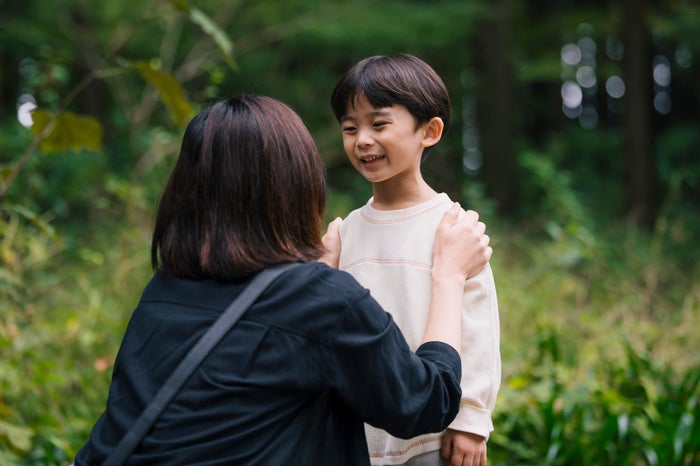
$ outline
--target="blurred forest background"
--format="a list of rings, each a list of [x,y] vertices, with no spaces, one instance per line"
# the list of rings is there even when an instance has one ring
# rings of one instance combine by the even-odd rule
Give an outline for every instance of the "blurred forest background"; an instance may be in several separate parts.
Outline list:
[[[451,129],[423,166],[429,183],[482,214],[496,250],[492,260],[501,308],[503,379],[489,450],[490,465],[700,465],[700,121],[700,6],[693,0],[492,1],[422,0],[111,0],[0,0],[0,465],[66,465],[84,441],[104,405],[113,361],[127,320],[149,276],[150,233],[158,195],[175,160],[184,125],[197,109],[211,100],[244,92],[268,94],[291,104],[308,124],[326,162],[330,187],[328,217],[343,216],[369,198],[370,188],[347,163],[328,101],[336,79],[353,63],[368,55],[408,52],[424,58],[444,77],[454,106]]]

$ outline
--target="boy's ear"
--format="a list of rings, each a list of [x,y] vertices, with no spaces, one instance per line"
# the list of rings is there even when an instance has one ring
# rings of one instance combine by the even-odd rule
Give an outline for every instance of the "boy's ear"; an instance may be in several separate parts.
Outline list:
[[[430,147],[436,144],[441,138],[443,131],[444,127],[444,123],[442,119],[438,117],[434,117],[424,124],[423,131],[424,131],[423,142],[423,147]]]

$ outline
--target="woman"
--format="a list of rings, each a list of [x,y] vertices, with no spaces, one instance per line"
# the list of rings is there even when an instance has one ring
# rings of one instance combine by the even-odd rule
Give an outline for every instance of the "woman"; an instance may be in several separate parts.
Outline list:
[[[484,267],[491,253],[484,227],[471,211],[458,221],[459,207],[452,208],[437,231],[432,270],[434,284],[430,318],[423,345],[413,354],[391,318],[349,274],[336,270],[338,255],[338,220],[331,223],[323,239],[320,234],[325,206],[325,174],[316,146],[299,116],[285,104],[268,97],[246,95],[213,104],[194,117],[185,132],[179,157],[158,206],[152,249],[154,274],[130,320],[115,363],[107,406],[75,460],[77,466],[100,464],[120,440],[190,348],[257,273],[270,265],[287,262],[303,263],[275,280],[199,367],[166,409],[129,459],[128,465],[360,465],[369,463],[363,428],[364,421],[402,437],[445,429],[459,408],[460,359],[457,350],[461,332],[460,306],[464,280]]]

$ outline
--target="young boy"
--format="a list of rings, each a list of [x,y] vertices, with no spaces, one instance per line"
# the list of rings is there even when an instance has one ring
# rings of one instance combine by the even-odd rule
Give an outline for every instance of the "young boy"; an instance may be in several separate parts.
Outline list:
[[[442,80],[430,66],[413,55],[400,54],[392,56],[374,56],[362,60],[343,75],[335,86],[331,99],[332,110],[341,125],[344,149],[354,167],[373,185],[373,195],[366,204],[350,213],[341,225],[340,268],[352,274],[392,316],[413,349],[417,348],[425,328],[430,298],[431,239],[443,214],[453,203],[445,193],[438,193],[423,180],[420,167],[428,152],[448,129],[450,114],[449,96]],[[482,466],[486,465],[486,442],[493,427],[491,417],[500,385],[501,370],[499,322],[496,290],[491,269],[488,265],[484,270],[464,283],[462,357],[462,403],[457,417],[446,432],[425,435],[410,439],[398,439],[367,424],[366,431],[371,463],[375,465],[440,465],[445,464]]]

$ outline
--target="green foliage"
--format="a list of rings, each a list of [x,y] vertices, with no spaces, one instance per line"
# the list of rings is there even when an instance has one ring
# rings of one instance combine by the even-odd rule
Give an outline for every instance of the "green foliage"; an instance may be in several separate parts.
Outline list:
[[[603,283],[604,278],[584,280],[576,278],[577,273],[552,266],[549,272],[527,280],[522,293],[503,286],[513,276],[496,267],[503,328],[504,380],[494,420],[496,429],[490,442],[491,464],[637,465],[646,464],[696,464],[698,451],[697,402],[700,391],[697,360],[698,342],[690,329],[697,325],[699,288],[686,278],[679,286],[688,290],[680,302],[662,310],[657,306],[656,316],[635,308],[635,299],[626,293],[647,294],[645,287],[634,284],[634,264],[624,266],[625,278],[614,277],[611,284]],[[649,347],[641,353],[634,351],[627,338]],[[622,286],[624,292],[592,290]],[[691,311],[675,311],[678,304],[692,307]],[[670,311],[682,314],[678,319],[667,317]],[[523,265],[510,259],[510,267]],[[516,277],[525,277],[525,273],[515,271]],[[520,278],[510,284],[519,288]],[[596,269],[604,264],[591,263]]]
[[[135,296],[132,290],[143,286],[148,273],[147,256],[147,235],[137,229],[118,234],[110,233],[104,239],[83,237],[82,244],[66,244],[50,223],[22,206],[5,203],[0,206],[0,293],[3,315],[0,325],[0,460],[7,465],[34,464],[54,465],[64,463],[73,456],[86,437],[106,397],[109,381],[109,370]]]
[[[669,366],[662,367],[654,362],[646,351],[638,352],[625,342],[626,360],[602,360],[599,364],[580,371],[581,361],[564,361],[558,356],[559,346],[568,345],[570,351],[576,352],[576,345],[559,336],[544,333],[539,356],[518,374],[513,374],[502,391],[499,413],[495,419],[497,429],[490,442],[490,459],[493,465],[613,465],[684,466],[700,462],[700,404],[700,367],[694,367],[684,374]]]
[[[608,215],[593,215],[595,203],[577,184],[572,172],[555,165],[557,151],[547,154],[532,151],[521,154],[521,168],[536,190],[537,207],[527,221],[511,226],[508,221],[498,227],[492,262],[498,286],[501,315],[504,376],[494,421],[495,429],[490,441],[489,458],[493,465],[691,465],[700,461],[700,433],[698,400],[700,396],[700,342],[694,334],[700,315],[700,297],[697,234],[700,218],[672,191],[652,234],[643,233]]]
[[[104,40],[111,44],[99,44],[89,52],[93,57],[90,68],[82,70],[85,75],[77,77],[77,84],[70,88],[71,77],[67,66],[63,63],[59,52],[49,49],[41,49],[50,57],[46,60],[45,69],[40,69],[33,58],[25,58],[28,92],[32,92],[45,102],[46,108],[35,109],[32,113],[33,124],[31,129],[36,139],[9,168],[3,168],[0,189],[0,198],[5,194],[37,147],[45,154],[67,151],[93,150],[98,151],[102,149],[104,128],[106,124],[93,116],[81,115],[67,109],[77,97],[98,79],[112,79],[125,76],[133,69],[157,91],[170,116],[170,120],[179,128],[184,127],[195,112],[179,80],[170,72],[161,68],[163,58],[157,49],[153,50],[154,55],[148,60],[128,60],[121,57],[114,57],[122,48],[127,49],[124,36],[137,35],[135,30],[124,32],[117,27],[113,37]],[[221,48],[225,60],[230,66],[236,68],[232,55],[233,44],[224,31],[206,14],[182,0],[169,2],[173,10],[167,10],[160,4],[158,8],[168,17],[174,11],[181,11]],[[83,27],[85,22],[90,23],[86,29],[90,29],[99,19],[108,20],[111,11],[106,11],[103,17],[93,16],[74,4],[69,20]],[[151,101],[147,98],[137,110],[140,119],[146,113],[153,111]],[[123,81],[117,88],[117,94],[124,96],[128,86]],[[153,22],[152,11],[145,19]],[[45,21],[41,12],[36,12],[37,17]],[[168,42],[167,30],[163,41]],[[101,46],[105,49],[97,51],[97,46]],[[68,46],[65,51],[73,51]],[[59,98],[60,93],[66,94]],[[117,14],[122,13],[118,8]],[[140,96],[133,100],[138,101]]]
[[[672,193],[673,201],[677,203],[683,196],[682,190],[700,191],[700,148],[700,136],[695,125],[677,125],[662,133],[658,139],[657,162],[660,180],[668,186]]]

